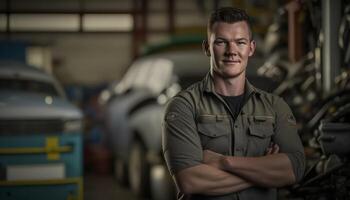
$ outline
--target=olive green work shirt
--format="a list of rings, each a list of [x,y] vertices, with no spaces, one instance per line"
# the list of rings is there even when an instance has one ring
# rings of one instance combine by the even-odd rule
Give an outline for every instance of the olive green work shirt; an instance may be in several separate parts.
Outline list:
[[[214,90],[214,84],[210,73],[201,81],[182,91],[170,100],[167,105],[163,125],[163,153],[169,170],[172,175],[186,168],[195,166],[202,163],[203,157],[203,150],[207,149],[224,155],[253,157],[265,155],[271,141],[278,144],[280,148],[280,153],[285,153],[291,162],[295,176],[298,182],[302,177],[304,172],[305,162],[305,157],[303,147],[297,131],[296,123],[292,113],[288,105],[279,97],[256,88],[247,81],[245,85],[244,103],[242,108],[235,121],[233,115],[225,102]],[[178,194],[178,199],[224,200],[229,199],[250,200],[254,199],[265,200],[273,200],[277,199],[277,188],[270,188],[252,187],[241,191],[220,196],[209,196],[197,194],[191,195]]]

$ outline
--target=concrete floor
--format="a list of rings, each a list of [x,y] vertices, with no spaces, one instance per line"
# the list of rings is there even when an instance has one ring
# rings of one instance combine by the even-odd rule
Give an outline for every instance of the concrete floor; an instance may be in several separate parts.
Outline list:
[[[112,174],[102,174],[104,175],[96,174],[88,174],[84,175],[84,200],[97,200],[101,199],[106,200],[139,200],[128,188],[122,187],[119,185],[117,183],[114,179]]]

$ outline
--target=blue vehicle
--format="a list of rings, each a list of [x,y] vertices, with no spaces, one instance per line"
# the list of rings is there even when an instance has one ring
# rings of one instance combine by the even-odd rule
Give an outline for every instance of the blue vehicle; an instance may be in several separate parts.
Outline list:
[[[52,200],[83,199],[82,158],[82,112],[68,101],[65,96],[63,89],[52,76],[40,70],[20,63],[0,61],[0,200],[23,200],[21,199]]]

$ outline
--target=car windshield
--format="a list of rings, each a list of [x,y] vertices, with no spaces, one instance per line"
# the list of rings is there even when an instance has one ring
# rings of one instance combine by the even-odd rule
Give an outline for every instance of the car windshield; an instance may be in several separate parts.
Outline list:
[[[13,79],[0,79],[0,89],[3,89],[15,91],[24,91],[28,92],[39,93],[52,96],[59,96],[57,91],[53,85],[46,82],[35,81],[31,80]]]

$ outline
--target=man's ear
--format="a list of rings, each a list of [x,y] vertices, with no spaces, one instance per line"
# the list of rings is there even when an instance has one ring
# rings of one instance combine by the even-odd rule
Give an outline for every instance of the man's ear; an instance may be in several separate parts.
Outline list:
[[[208,40],[203,40],[202,44],[202,48],[206,56],[207,55],[209,58],[211,56],[209,48],[209,45]]]
[[[256,43],[253,39],[250,43],[250,49],[249,56],[252,56],[254,54],[256,47]]]

